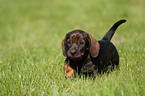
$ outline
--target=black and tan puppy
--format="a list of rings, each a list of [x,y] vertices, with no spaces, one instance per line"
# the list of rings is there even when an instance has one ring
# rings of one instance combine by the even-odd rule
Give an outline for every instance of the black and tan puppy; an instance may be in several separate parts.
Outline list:
[[[64,66],[64,73],[66,77],[71,77],[71,79],[74,77],[76,72],[79,74],[88,74],[93,76],[95,73],[99,73],[104,72],[104,70],[107,66],[112,65],[113,67],[119,65],[119,56],[117,51],[115,47],[110,41],[112,37],[119,25],[127,21],[125,20],[121,20],[117,22],[116,22],[106,34],[103,38],[103,39],[98,41],[94,39],[91,35],[81,30],[75,30],[71,32],[67,33],[62,43],[63,55],[67,57],[66,58]]]

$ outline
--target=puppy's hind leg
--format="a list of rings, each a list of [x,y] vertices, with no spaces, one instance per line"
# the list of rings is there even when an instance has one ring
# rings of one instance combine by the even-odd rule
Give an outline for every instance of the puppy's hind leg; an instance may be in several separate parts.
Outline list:
[[[118,52],[113,58],[111,61],[112,61],[112,62],[113,70],[114,68],[119,69],[119,57]]]

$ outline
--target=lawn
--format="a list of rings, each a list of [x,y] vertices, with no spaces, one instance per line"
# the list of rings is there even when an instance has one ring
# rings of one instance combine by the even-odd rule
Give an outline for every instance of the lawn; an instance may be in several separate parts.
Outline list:
[[[10,95],[17,96],[30,95],[35,96],[39,95],[52,96],[120,96],[145,96],[145,28],[145,15],[144,8],[145,0],[87,0],[0,0],[0,96],[6,96]],[[121,19],[125,19],[128,21],[119,27],[111,41],[115,44],[120,56],[120,69],[114,71],[110,73],[97,76],[95,80],[88,78],[85,79],[77,77],[72,80],[64,78],[63,69],[64,62],[65,58],[62,53],[61,43],[66,33],[71,31],[75,29],[81,29],[91,34],[95,39],[100,40],[114,23]]]

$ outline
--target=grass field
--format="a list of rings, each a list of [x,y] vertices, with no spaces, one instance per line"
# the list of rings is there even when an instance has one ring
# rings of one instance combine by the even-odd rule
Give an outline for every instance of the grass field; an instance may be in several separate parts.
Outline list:
[[[0,0],[0,96],[6,96],[10,95],[17,96],[30,95],[35,96],[40,95],[59,96],[128,96],[145,96],[145,28],[145,15],[144,8],[145,0],[87,0]],[[114,23],[121,19],[127,19],[127,22],[120,26],[113,37],[112,41],[116,46],[120,56],[120,70],[116,70],[107,75],[108,74],[97,76],[95,80],[91,80],[91,78],[82,79],[84,78],[67,79],[64,78],[63,67],[65,58],[62,54],[61,43],[66,33],[75,29],[81,29],[89,33],[98,40],[100,40]]]

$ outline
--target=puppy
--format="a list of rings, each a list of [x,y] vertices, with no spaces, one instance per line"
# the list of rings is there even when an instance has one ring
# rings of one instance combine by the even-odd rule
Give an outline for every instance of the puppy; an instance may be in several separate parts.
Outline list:
[[[114,69],[114,66],[119,66],[119,56],[117,50],[113,44],[110,41],[116,30],[119,26],[121,24],[127,21],[125,20],[121,20],[117,22],[116,22],[105,35],[102,39],[98,41],[94,39],[91,35],[87,33],[82,30],[74,30],[66,34],[66,35],[63,41],[62,42],[63,55],[67,57],[66,58],[64,66],[64,73],[66,77],[70,77],[72,79],[74,78],[76,73],[79,74],[83,74],[91,76],[93,76],[97,73],[105,72],[105,68],[107,68],[110,64]]]

